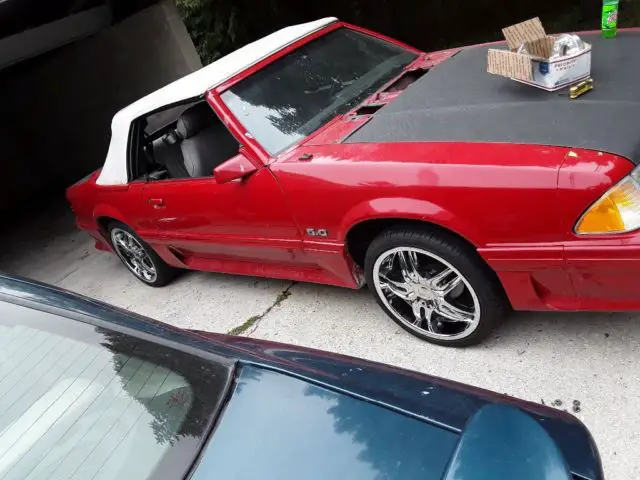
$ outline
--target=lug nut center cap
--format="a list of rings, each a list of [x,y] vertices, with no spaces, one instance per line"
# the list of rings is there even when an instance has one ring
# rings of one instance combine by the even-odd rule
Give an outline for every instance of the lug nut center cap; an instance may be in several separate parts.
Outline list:
[[[422,285],[416,284],[414,285],[413,286],[413,290],[416,296],[422,299],[427,300],[432,300],[436,299],[431,289]]]

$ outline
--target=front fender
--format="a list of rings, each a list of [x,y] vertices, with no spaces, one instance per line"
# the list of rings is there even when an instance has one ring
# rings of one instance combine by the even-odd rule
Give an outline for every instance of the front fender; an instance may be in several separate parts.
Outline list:
[[[386,197],[367,200],[350,209],[344,217],[340,226],[340,239],[344,241],[349,231],[358,224],[369,220],[386,219],[416,220],[430,223],[449,230],[466,239],[475,246],[479,245],[480,234],[467,222],[461,219],[448,210],[434,203],[428,201],[402,197]]]

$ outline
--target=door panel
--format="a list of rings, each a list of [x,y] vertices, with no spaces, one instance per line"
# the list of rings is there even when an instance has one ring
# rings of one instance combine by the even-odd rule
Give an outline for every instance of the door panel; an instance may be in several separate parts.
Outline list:
[[[297,227],[286,205],[281,191],[274,177],[268,168],[264,168],[242,181],[217,184],[212,177],[193,179],[179,179],[149,183],[144,188],[144,196],[155,220],[155,233],[148,240],[152,244],[172,247],[185,257],[187,265],[189,258],[258,261],[270,263],[294,263],[299,256],[301,248],[301,238]]]

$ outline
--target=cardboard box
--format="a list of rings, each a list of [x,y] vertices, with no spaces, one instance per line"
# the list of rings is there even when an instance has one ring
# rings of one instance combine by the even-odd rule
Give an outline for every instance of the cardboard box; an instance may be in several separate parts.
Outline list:
[[[488,64],[487,71],[492,74],[503,76],[550,91],[555,91],[590,77],[591,63],[591,45],[585,42],[585,49],[576,54],[551,60],[554,45],[556,37],[552,35],[547,35],[539,18],[535,18],[509,27],[502,30],[510,50],[490,49],[488,53]],[[523,44],[528,54],[517,52]]]

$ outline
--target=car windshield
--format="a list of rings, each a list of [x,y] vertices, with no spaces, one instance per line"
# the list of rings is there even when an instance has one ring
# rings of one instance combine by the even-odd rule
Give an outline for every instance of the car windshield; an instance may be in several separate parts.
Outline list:
[[[346,28],[341,28],[325,35],[299,48],[238,83],[222,94],[222,99],[241,123],[270,154],[277,154],[316,130],[339,114],[344,114],[367,98],[396,76],[409,64],[417,58],[417,54],[389,42]]]
[[[184,478],[195,458],[227,384],[228,368],[182,352],[120,333],[19,306],[0,302],[0,476],[3,480],[112,479]]]

